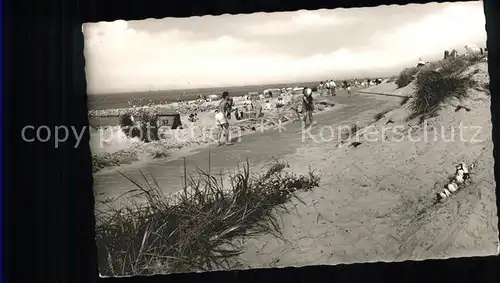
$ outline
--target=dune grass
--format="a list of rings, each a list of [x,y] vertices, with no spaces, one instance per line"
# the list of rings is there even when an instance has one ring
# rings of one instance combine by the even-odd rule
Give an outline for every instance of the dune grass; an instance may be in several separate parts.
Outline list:
[[[376,122],[380,121],[381,119],[385,117],[386,114],[395,109],[392,107],[387,109],[386,109],[374,115],[373,120]]]
[[[237,240],[262,234],[271,234],[281,239],[281,228],[278,216],[287,211],[286,203],[292,199],[297,191],[308,191],[319,184],[319,177],[310,170],[308,175],[297,176],[288,170],[288,164],[276,160],[262,175],[254,175],[250,173],[250,166],[248,162],[233,176],[229,176],[229,181],[224,182],[224,177],[200,170],[196,179],[185,171],[185,187],[173,197],[168,197],[163,194],[154,178],[150,182],[144,174],[145,186],[129,178],[136,186],[135,190],[127,193],[143,199],[144,203],[140,204],[130,197],[126,205],[117,208],[107,204],[108,208],[97,215],[96,238],[98,249],[100,273],[105,276],[118,276],[174,273],[236,268],[239,264],[238,257],[244,250]]]
[[[412,97],[408,96],[406,96],[402,98],[400,102],[400,106],[404,106],[410,99]]]
[[[396,81],[398,78],[398,76],[394,76],[390,77],[387,81],[387,83],[389,83],[396,82]]]
[[[454,98],[460,100],[466,97],[468,89],[475,84],[471,77],[472,74],[464,75],[466,68],[478,61],[473,60],[471,61],[462,58],[444,60],[434,63],[421,69],[415,81],[415,88],[413,97],[408,106],[411,112],[409,120],[419,116],[421,121],[435,116],[443,103],[449,99]]]
[[[120,116],[120,125],[122,130],[127,136],[132,138],[137,137],[144,142],[149,142],[159,140],[158,129],[157,125],[158,119],[156,114],[154,110],[148,109],[144,109],[140,108],[133,111],[125,113]],[[138,121],[133,123],[132,119],[133,115]]]
[[[413,67],[411,68],[407,68],[402,71],[399,75],[395,81],[395,82],[399,89],[408,85],[413,81],[416,74],[417,74],[419,70],[417,67]]]
[[[490,83],[489,81],[482,84],[483,91],[484,91],[489,95],[491,95],[490,87]]]

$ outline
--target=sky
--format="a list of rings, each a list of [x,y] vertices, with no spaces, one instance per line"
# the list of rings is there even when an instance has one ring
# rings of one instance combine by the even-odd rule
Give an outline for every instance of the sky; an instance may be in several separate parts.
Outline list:
[[[455,48],[463,54],[465,44],[475,44],[482,48],[486,46],[485,18],[482,1],[468,2],[415,4],[403,6],[392,5],[367,8],[323,10],[194,17],[87,23],[82,28],[85,40],[84,50],[86,61],[87,86],[90,94],[194,88],[299,82],[371,76],[388,76],[396,74],[404,68],[416,64],[420,57],[426,61],[440,60],[445,49]]]

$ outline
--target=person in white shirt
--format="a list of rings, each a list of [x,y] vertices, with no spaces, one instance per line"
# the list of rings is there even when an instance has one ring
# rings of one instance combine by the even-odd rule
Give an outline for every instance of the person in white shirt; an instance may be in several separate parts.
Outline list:
[[[334,81],[332,80],[334,79],[330,79],[327,84],[327,89],[329,90],[329,94],[332,96],[336,96],[336,85]]]
[[[309,88],[304,88],[303,92],[302,103],[302,107],[304,123],[305,127],[310,127],[313,123],[313,117],[314,103],[312,95],[312,90]]]
[[[266,110],[271,110],[272,109],[272,105],[270,101],[266,101],[265,111]]]
[[[230,99],[229,94],[226,90],[222,95],[222,99],[215,115],[215,119],[216,123],[219,128],[218,139],[218,146],[222,145],[220,141],[223,133],[225,136],[225,144],[228,145],[232,145],[229,140],[229,126],[228,115],[230,110]]]

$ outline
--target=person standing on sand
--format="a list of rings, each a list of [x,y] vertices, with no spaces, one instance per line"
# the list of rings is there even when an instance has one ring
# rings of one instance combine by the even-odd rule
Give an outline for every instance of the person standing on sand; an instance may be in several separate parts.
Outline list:
[[[336,96],[336,85],[334,80],[332,79],[331,78],[330,83],[331,95],[334,96]]]
[[[231,119],[231,114],[233,110],[234,102],[232,97],[229,97],[227,101],[226,114],[228,119]]]
[[[229,142],[229,123],[228,118],[230,107],[230,101],[229,103],[230,97],[228,91],[224,91],[222,95],[222,99],[216,111],[215,117],[216,123],[219,128],[219,132],[217,136],[218,146],[222,145],[220,141],[223,133],[225,136],[225,145],[229,145],[233,144]]]
[[[309,88],[304,88],[303,92],[302,103],[303,117],[305,125],[305,127],[308,127],[312,125],[313,121],[313,116],[314,104],[312,94],[312,90]]]
[[[253,99],[251,103],[252,107],[252,108],[255,114],[255,118],[261,118],[263,115],[262,111],[262,107],[261,104],[254,100]]]

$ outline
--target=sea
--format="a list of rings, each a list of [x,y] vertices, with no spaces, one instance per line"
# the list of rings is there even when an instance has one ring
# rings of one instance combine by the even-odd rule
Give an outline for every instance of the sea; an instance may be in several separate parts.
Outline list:
[[[202,95],[217,94],[222,94],[222,92],[227,91],[233,96],[242,96],[250,92],[257,92],[262,93],[262,90],[274,88],[297,87],[309,87],[313,88],[319,84],[319,81],[315,82],[306,82],[290,84],[290,83],[263,85],[241,86],[193,89],[175,90],[148,91],[142,92],[113,93],[109,94],[92,94],[88,95],[88,110],[94,110],[124,108],[129,107],[128,102],[134,99],[138,100],[142,99],[145,104],[151,100],[154,104],[192,100],[197,99],[201,93]]]

